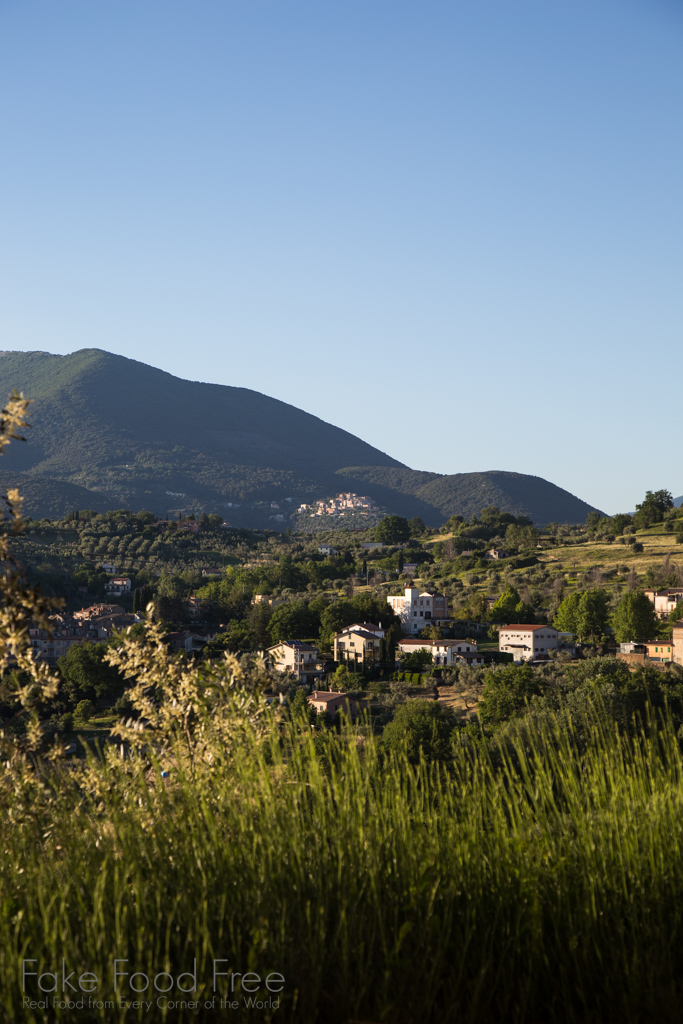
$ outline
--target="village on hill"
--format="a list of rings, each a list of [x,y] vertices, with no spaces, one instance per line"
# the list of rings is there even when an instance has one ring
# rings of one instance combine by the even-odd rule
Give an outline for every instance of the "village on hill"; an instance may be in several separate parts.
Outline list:
[[[536,528],[526,519],[488,507],[469,521],[455,515],[437,532],[397,516],[378,517],[373,500],[349,492],[298,511],[335,524],[326,534],[235,530],[218,515],[159,520],[151,514],[74,512],[61,521],[29,521],[17,548],[27,571],[64,603],[51,617],[51,629],[31,629],[32,653],[66,675],[93,678],[78,691],[99,712],[126,706],[124,688],[114,680],[109,688],[96,683],[102,653],[126,629],[143,633],[149,616],[164,624],[167,646],[180,657],[207,660],[228,652],[263,661],[271,673],[271,691],[291,701],[300,688],[312,708],[332,720],[340,707],[357,714],[362,707],[383,722],[397,703],[428,695],[468,716],[476,712],[488,679],[506,665],[544,666],[575,663],[596,656],[618,660],[629,666],[683,664],[683,564],[677,557],[683,537],[683,517],[665,492],[654,492],[632,516],[590,517],[585,525]],[[367,517],[365,529],[343,526],[347,512]]]

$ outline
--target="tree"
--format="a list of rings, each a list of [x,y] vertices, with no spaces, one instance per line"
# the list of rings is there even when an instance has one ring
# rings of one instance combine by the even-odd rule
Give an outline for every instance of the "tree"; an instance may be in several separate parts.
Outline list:
[[[491,621],[503,624],[515,621],[515,611],[520,602],[520,596],[516,589],[508,585],[492,607],[490,616]]]
[[[632,516],[623,513],[619,513],[612,517],[611,524],[613,531],[618,535],[623,534],[625,527],[631,525],[632,520]]]
[[[426,529],[424,522],[420,517],[416,516],[408,521],[411,537],[417,537],[423,534]]]
[[[350,671],[347,665],[339,665],[335,672],[329,679],[328,685],[330,690],[336,692],[346,692],[351,689],[357,688],[358,677]]]
[[[657,617],[652,603],[641,590],[624,594],[619,602],[615,611],[613,619],[613,626],[617,642],[640,641],[650,639],[656,636],[658,625]]]
[[[411,531],[408,521],[404,518],[396,515],[390,515],[382,519],[375,530],[375,540],[382,543],[393,544],[403,543],[409,540]]]
[[[157,516],[153,513],[146,510],[142,510],[136,513],[135,518],[142,526],[147,525],[153,523],[157,521]]]
[[[533,547],[537,544],[538,536],[538,531],[535,527],[528,525],[520,525],[517,523],[508,525],[505,534],[505,547],[520,550],[528,549]]]
[[[438,701],[412,700],[398,707],[391,722],[384,728],[383,741],[386,750],[394,754],[405,753],[411,763],[418,764],[421,754],[429,760],[450,761],[452,748],[451,739],[453,731],[457,723],[453,711],[440,705]]]
[[[87,722],[92,718],[94,711],[93,703],[89,700],[82,700],[77,705],[74,712],[74,719],[79,722]]]
[[[124,692],[124,681],[118,671],[105,661],[106,644],[86,643],[72,645],[63,656],[58,659],[57,666],[63,681],[63,691],[72,706],[85,699],[94,701],[104,699],[114,702]]]
[[[261,602],[250,608],[247,616],[247,620],[251,637],[251,643],[253,648],[258,649],[264,649],[269,645],[270,639],[268,628],[272,615],[271,605]]]
[[[443,639],[443,630],[439,625],[432,624],[423,628],[421,632],[421,637],[433,641],[439,641]]]
[[[477,710],[482,723],[489,725],[498,725],[525,707],[526,701],[543,692],[537,673],[528,665],[511,666],[486,673],[482,696]]]
[[[309,606],[305,601],[297,601],[278,606],[274,611],[267,627],[267,631],[272,644],[282,640],[306,639],[316,632],[319,626],[319,619],[310,611]]]
[[[581,596],[578,591],[571,594],[562,601],[553,620],[553,624],[559,631],[571,633],[575,636],[579,636],[579,605]]]
[[[290,704],[290,716],[293,722],[297,722],[302,725],[308,726],[315,723],[316,717],[315,709],[309,704],[304,687],[298,687],[294,696]]]
[[[636,512],[633,521],[637,529],[647,528],[655,524],[663,521],[665,513],[674,507],[673,497],[668,490],[663,489],[653,492],[648,490],[642,503],[636,505]]]
[[[597,641],[601,640],[608,622],[609,616],[608,608],[609,604],[608,595],[602,589],[593,589],[581,593],[577,591],[565,598],[559,607],[554,620],[555,628],[561,631],[571,633],[579,639]]]
[[[103,597],[105,593],[104,587],[109,578],[107,573],[103,570],[97,567],[91,562],[84,562],[73,571],[71,579],[74,585],[78,587],[85,586],[90,594]]]
[[[592,589],[583,593],[579,601],[578,616],[579,635],[581,639],[596,642],[602,640],[609,617],[609,597],[603,589]]]
[[[432,665],[432,655],[429,650],[419,649],[414,651],[402,654],[400,660],[401,670],[421,673],[427,668]]]
[[[324,646],[329,646],[335,633],[357,622],[368,622],[378,625],[382,623],[385,629],[395,621],[395,614],[383,596],[378,597],[371,593],[366,592],[356,595],[350,599],[342,599],[334,602],[323,609],[320,615],[320,630],[319,635],[320,643]],[[317,602],[311,602],[312,607]]]

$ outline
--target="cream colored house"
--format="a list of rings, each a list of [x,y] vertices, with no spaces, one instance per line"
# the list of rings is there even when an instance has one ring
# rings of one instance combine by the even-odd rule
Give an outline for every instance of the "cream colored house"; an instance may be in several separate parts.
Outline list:
[[[324,676],[324,663],[319,659],[317,648],[302,641],[282,641],[266,649],[266,655],[270,666],[276,670],[284,673],[288,672],[297,677],[303,685],[313,685]]]
[[[499,633],[499,651],[513,654],[513,660],[519,662],[532,660],[540,656],[546,656],[551,651],[558,650],[558,631],[553,627],[546,625],[511,624],[501,627]]]
[[[661,619],[667,618],[681,600],[683,600],[683,588],[670,588],[659,591],[650,589],[644,591],[644,593],[653,604],[657,615]]]
[[[380,660],[381,641],[384,636],[384,630],[370,623],[364,623],[351,625],[334,636],[334,660],[340,662],[350,662],[361,665],[372,664]]]

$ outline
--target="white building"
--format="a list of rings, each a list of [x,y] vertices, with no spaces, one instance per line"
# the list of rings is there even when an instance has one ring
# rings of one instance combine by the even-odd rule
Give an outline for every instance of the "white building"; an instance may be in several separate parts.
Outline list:
[[[125,593],[130,593],[132,586],[132,581],[130,578],[120,577],[115,577],[105,582],[105,592],[110,596],[120,596]]]
[[[529,661],[541,656],[547,656],[549,652],[558,649],[558,631],[553,627],[546,625],[510,624],[500,628],[499,635],[499,648],[501,652],[511,653],[515,662]]]
[[[423,650],[430,652],[432,656],[432,663],[437,666],[452,666],[465,661],[470,664],[474,660],[484,662],[484,658],[478,659],[477,644],[471,641],[457,640],[444,640],[432,641],[420,639],[404,639],[398,642],[398,650],[403,654],[412,653],[416,651]]]
[[[326,556],[334,556],[339,554],[337,549],[330,545],[319,545],[318,548],[318,552]]]
[[[416,587],[406,587],[404,596],[388,596],[386,600],[400,620],[404,632],[414,634],[420,631],[425,625],[448,620],[448,598],[443,595],[420,592]]]

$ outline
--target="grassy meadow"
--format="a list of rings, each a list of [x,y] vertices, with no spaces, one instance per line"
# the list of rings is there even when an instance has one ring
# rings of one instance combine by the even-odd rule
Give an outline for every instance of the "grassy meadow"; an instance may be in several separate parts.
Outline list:
[[[385,751],[380,740],[361,730],[313,734],[308,724],[280,722],[267,711],[246,720],[244,693],[237,687],[226,702],[197,712],[189,741],[184,726],[137,747],[124,762],[111,750],[80,764],[54,764],[16,775],[13,788],[2,790],[2,842],[0,846],[0,1019],[11,1022],[61,1021],[274,1020],[310,1022],[562,1022],[679,1020],[683,961],[683,764],[679,737],[667,717],[621,734],[597,704],[579,715],[560,712],[528,726],[523,717],[487,739],[465,729],[454,734],[452,759],[444,765]],[[32,970],[56,973],[61,987],[61,967],[98,976],[97,1005],[80,1009],[27,1007],[21,989],[22,961],[30,957]],[[251,1009],[236,977],[231,1010],[210,1007],[213,960],[228,961],[222,970],[283,975],[278,1005]],[[125,976],[114,996],[113,959],[150,977],[196,970],[198,1008],[168,1010],[160,993],[134,996]],[[228,741],[216,730],[223,714],[244,727]],[[221,977],[219,993],[234,981]],[[151,1008],[131,1004],[151,998]]]

